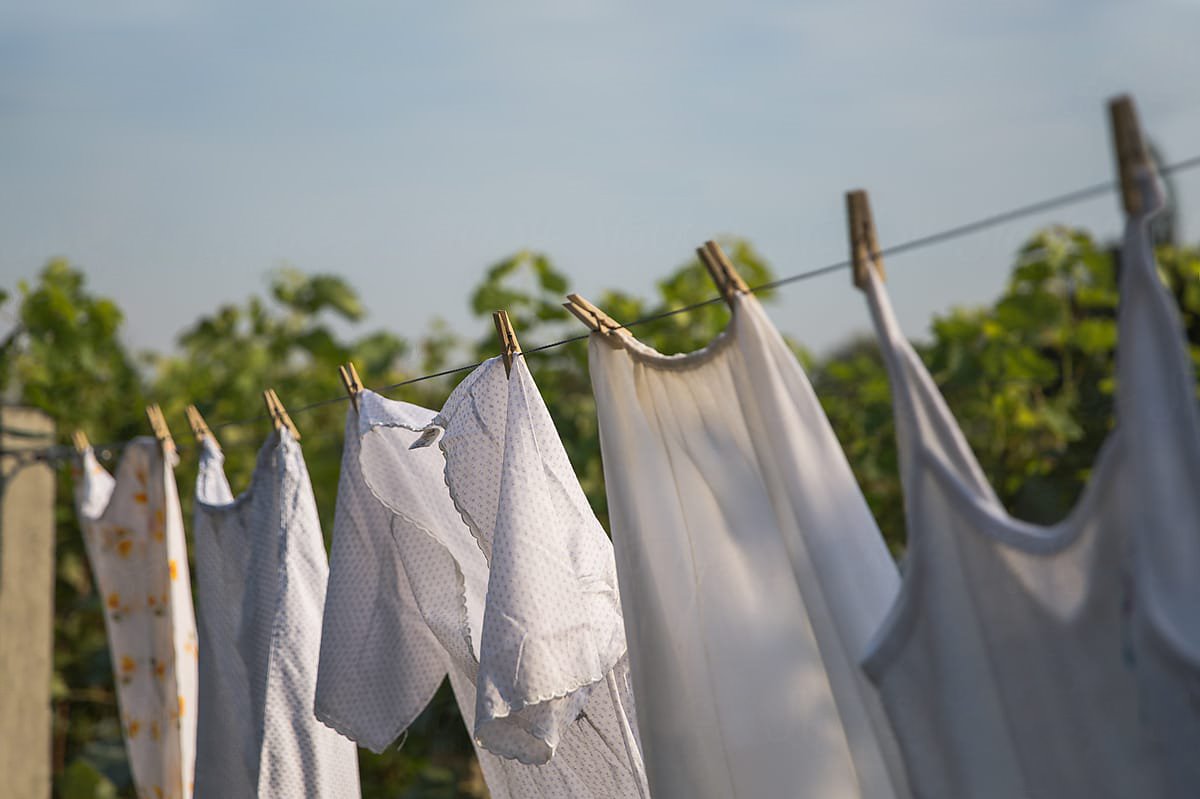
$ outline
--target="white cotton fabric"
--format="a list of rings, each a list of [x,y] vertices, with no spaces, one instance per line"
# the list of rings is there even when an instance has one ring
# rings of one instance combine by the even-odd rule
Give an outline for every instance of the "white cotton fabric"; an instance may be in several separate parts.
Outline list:
[[[127,445],[114,478],[101,467],[90,448],[85,451],[76,483],[76,503],[86,548],[103,607],[121,720],[132,776],[139,799],[186,799],[191,796],[196,735],[197,677],[197,639],[182,518],[173,471],[174,453],[169,464],[157,440],[141,436]]]
[[[200,682],[196,782],[196,799],[303,796],[318,799],[357,799],[360,795],[356,745],[316,719],[312,713],[328,566],[316,503],[301,448],[286,429],[272,435],[260,450],[249,488],[235,500],[224,472],[222,451],[208,438],[202,445],[196,493],[194,538],[200,627]]]
[[[644,752],[651,790],[656,799],[754,797],[878,798],[907,796],[903,768],[873,687],[862,676],[856,664],[898,590],[899,576],[828,421],[797,360],[752,295],[736,295],[729,328],[701,352],[665,357],[625,334],[592,334],[589,358],[600,426],[604,469]]]
[[[447,674],[473,741],[489,791],[494,798],[646,797],[610,544],[586,503],[525,364],[515,363],[509,380],[500,359],[483,364],[454,391],[441,414],[367,392],[359,393],[359,410],[348,419],[315,708],[319,717],[374,751],[381,751],[414,720]]]
[[[864,666],[878,685],[903,749],[916,795],[938,799],[1085,799],[1200,796],[1200,526],[1200,502],[1193,488],[1200,469],[1200,433],[1192,374],[1177,314],[1158,278],[1145,222],[1163,200],[1151,176],[1144,176],[1142,188],[1149,214],[1129,219],[1121,259],[1117,409],[1120,427],[1106,441],[1079,504],[1064,521],[1048,528],[1025,524],[1006,515],[922,362],[900,332],[879,277],[871,275],[866,290],[892,381],[908,519],[909,559],[901,594]]]

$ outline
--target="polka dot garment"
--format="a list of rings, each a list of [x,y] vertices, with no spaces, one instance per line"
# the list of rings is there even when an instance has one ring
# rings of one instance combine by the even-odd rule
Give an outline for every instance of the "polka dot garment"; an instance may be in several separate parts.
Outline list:
[[[198,477],[194,532],[201,643],[196,799],[303,796],[318,799],[356,799],[360,795],[356,745],[316,719],[312,711],[328,564],[312,487],[299,445],[286,430],[272,434],[261,450],[248,490],[234,500],[225,476],[221,451],[209,440],[203,444]]]
[[[509,414],[509,396],[523,405],[537,395],[531,379],[514,368],[512,384],[504,378],[503,364],[486,362],[454,392],[442,415],[366,392],[360,395],[358,415],[351,411],[340,489],[317,696],[317,715],[377,751],[394,739],[423,707],[444,674],[448,674],[492,797],[645,797],[645,791],[619,609],[611,551],[593,541],[581,547],[574,539],[603,533],[585,506],[565,507],[572,493],[560,485],[552,489],[552,506],[535,497],[529,516],[515,517],[481,475],[493,469],[490,482],[506,487],[521,482],[518,475],[561,469],[567,458],[542,460],[551,442],[536,439],[527,408]],[[488,624],[493,613],[544,613],[527,627]],[[532,673],[506,656],[525,641]],[[505,518],[531,520],[538,526],[514,535]],[[477,416],[480,426],[472,431],[455,421]],[[444,431],[445,455],[430,443]],[[548,488],[570,476],[569,471],[547,480]],[[553,427],[538,425],[536,436],[553,435]],[[494,691],[499,701],[479,698],[480,690]],[[509,445],[517,460],[495,454]],[[518,666],[505,675],[501,663]],[[520,568],[503,572],[514,559]]]

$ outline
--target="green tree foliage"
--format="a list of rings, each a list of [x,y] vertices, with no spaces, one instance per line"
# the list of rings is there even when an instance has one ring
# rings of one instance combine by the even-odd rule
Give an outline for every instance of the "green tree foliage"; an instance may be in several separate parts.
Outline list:
[[[43,407],[56,418],[63,443],[76,426],[98,441],[116,441],[147,432],[142,409],[147,401],[160,401],[182,447],[178,479],[188,519],[196,461],[181,409],[195,401],[227,451],[227,471],[234,487],[247,485],[257,449],[269,430],[260,390],[276,387],[299,427],[326,531],[331,527],[347,402],[323,402],[342,395],[336,364],[353,359],[368,386],[387,386],[496,354],[497,344],[488,316],[496,308],[507,309],[584,488],[601,519],[607,524],[597,427],[584,340],[540,351],[539,346],[584,332],[560,305],[570,283],[545,254],[522,251],[491,266],[469,298],[479,322],[479,336],[461,340],[438,322],[417,339],[360,330],[364,314],[357,292],[338,277],[285,270],[270,275],[267,295],[220,308],[185,329],[174,353],[133,357],[120,341],[121,312],[113,302],[89,293],[82,273],[61,261],[50,262],[35,284],[16,287],[16,325],[0,346],[0,386],[8,399]],[[1020,251],[1005,293],[990,307],[952,311],[933,320],[928,341],[919,348],[1003,500],[1022,518],[1043,522],[1061,519],[1078,495],[1100,442],[1112,425],[1117,258],[1082,231],[1054,228],[1037,233]],[[71,479],[64,468],[59,492],[55,683],[55,783],[59,797],[131,797],[100,612],[70,504]],[[903,552],[904,522],[888,382],[874,339],[861,337],[817,361],[799,352],[893,551]],[[360,749],[364,795],[426,798],[486,795],[451,693],[444,687],[398,748],[377,756]],[[614,290],[590,298],[621,322],[651,317],[708,300],[715,293],[704,269],[693,259],[662,280],[649,300]],[[704,346],[728,324],[728,310],[719,302],[637,326],[634,334],[663,353],[690,351]],[[1200,250],[1165,244],[1158,252],[1163,278],[1180,305],[1195,357],[1200,363]],[[396,398],[438,408],[464,372],[388,390]],[[724,242],[746,282],[756,285],[772,280],[770,267],[747,242]],[[221,421],[254,419],[249,425],[221,426]]]

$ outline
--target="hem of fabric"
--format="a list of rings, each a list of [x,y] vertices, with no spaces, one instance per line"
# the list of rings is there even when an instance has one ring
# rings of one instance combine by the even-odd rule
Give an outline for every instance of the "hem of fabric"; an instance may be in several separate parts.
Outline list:
[[[597,678],[579,683],[570,689],[544,696],[535,697],[525,702],[510,702],[503,691],[496,690],[509,708],[503,714],[493,715],[485,720],[476,720],[472,735],[475,744],[494,755],[526,765],[543,765],[550,763],[557,751],[560,743],[552,744],[544,737],[518,722],[517,727],[529,737],[541,743],[549,753],[545,759],[536,759],[511,750],[489,746],[480,731],[489,725],[510,720],[523,710],[565,698],[584,689],[592,689],[607,679],[625,656],[623,652],[614,664]],[[574,723],[579,719],[577,715],[567,723]]]
[[[315,703],[313,710],[314,717],[324,725],[353,743],[368,749],[376,754],[382,754],[386,752],[392,743],[400,737],[408,728],[412,722],[402,725],[383,743],[367,740],[365,736],[359,735],[354,729],[352,725],[342,721],[336,716],[323,708],[319,703]],[[427,706],[432,697],[431,695],[423,707]]]
[[[499,717],[489,722],[480,722],[472,732],[472,738],[476,746],[493,755],[506,760],[514,761],[526,766],[543,766],[550,763],[557,751],[557,744],[552,746],[542,737],[527,733],[529,737],[541,743],[546,754],[528,755],[525,750],[510,749],[490,746],[487,740],[481,733],[481,729],[488,725],[504,721],[507,717]]]
[[[484,546],[484,540],[481,530],[465,507],[461,502],[452,482],[449,472],[450,467],[444,432],[446,427],[438,422],[443,417],[439,414],[434,423],[430,425],[428,429],[439,429],[443,431],[443,435],[438,440],[439,451],[443,459],[442,477],[453,506],[470,532],[473,539],[484,556],[490,572],[491,564],[490,551]]]
[[[1012,516],[999,504],[985,503],[963,483],[944,460],[924,447],[918,448],[918,456],[928,467],[937,482],[946,489],[947,499],[959,510],[968,515],[985,528],[982,533],[993,541],[1028,555],[1049,556],[1065,549],[1075,542],[1085,528],[1084,517],[1102,496],[1101,488],[1118,458],[1123,444],[1121,429],[1117,428],[1110,433],[1102,444],[1080,497],[1071,509],[1059,522],[1049,525],[1041,525],[1023,521]]]

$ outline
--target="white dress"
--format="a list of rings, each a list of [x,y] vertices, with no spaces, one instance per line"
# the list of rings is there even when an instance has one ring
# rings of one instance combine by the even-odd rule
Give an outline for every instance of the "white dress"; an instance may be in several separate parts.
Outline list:
[[[866,289],[892,382],[909,532],[909,557],[902,592],[864,667],[877,682],[904,751],[915,794],[933,799],[1086,799],[1200,796],[1200,499],[1193,488],[1200,469],[1200,434],[1193,377],[1176,312],[1159,281],[1143,216],[1129,220],[1121,261],[1117,408],[1119,425],[1103,446],[1083,495],[1073,512],[1059,524],[1044,528],[1010,519],[989,485],[933,381],[895,322],[882,282],[873,273]],[[1161,196],[1148,176],[1142,186],[1148,209],[1161,208]]]
[[[76,484],[76,504],[88,556],[103,605],[122,728],[134,783],[140,799],[186,799],[192,795],[197,701],[197,640],[182,519],[173,471],[156,439],[140,437],[126,445],[115,479],[101,467],[90,448],[85,452]]]
[[[380,752],[410,724],[448,673],[492,797],[646,797],[627,673],[624,638],[610,544],[588,507],[527,368],[519,361],[508,380],[501,361],[493,358],[467,377],[451,396],[441,414],[364,391],[348,419],[316,698],[317,716],[367,747]]]
[[[752,295],[737,295],[729,328],[704,350],[681,356],[662,356],[626,334],[591,335],[589,359],[599,418],[605,478],[647,770],[655,799],[815,797],[846,799],[907,796],[905,776],[875,691],[856,664],[898,590],[899,576],[832,430],[798,362]]]
[[[360,796],[356,745],[316,719],[312,711],[328,565],[313,491],[300,446],[287,430],[272,434],[260,451],[249,489],[235,500],[224,473],[222,452],[208,439],[203,442],[196,491],[194,538],[200,630],[200,682],[196,782],[196,799],[228,799],[302,796],[317,799],[356,799]]]

